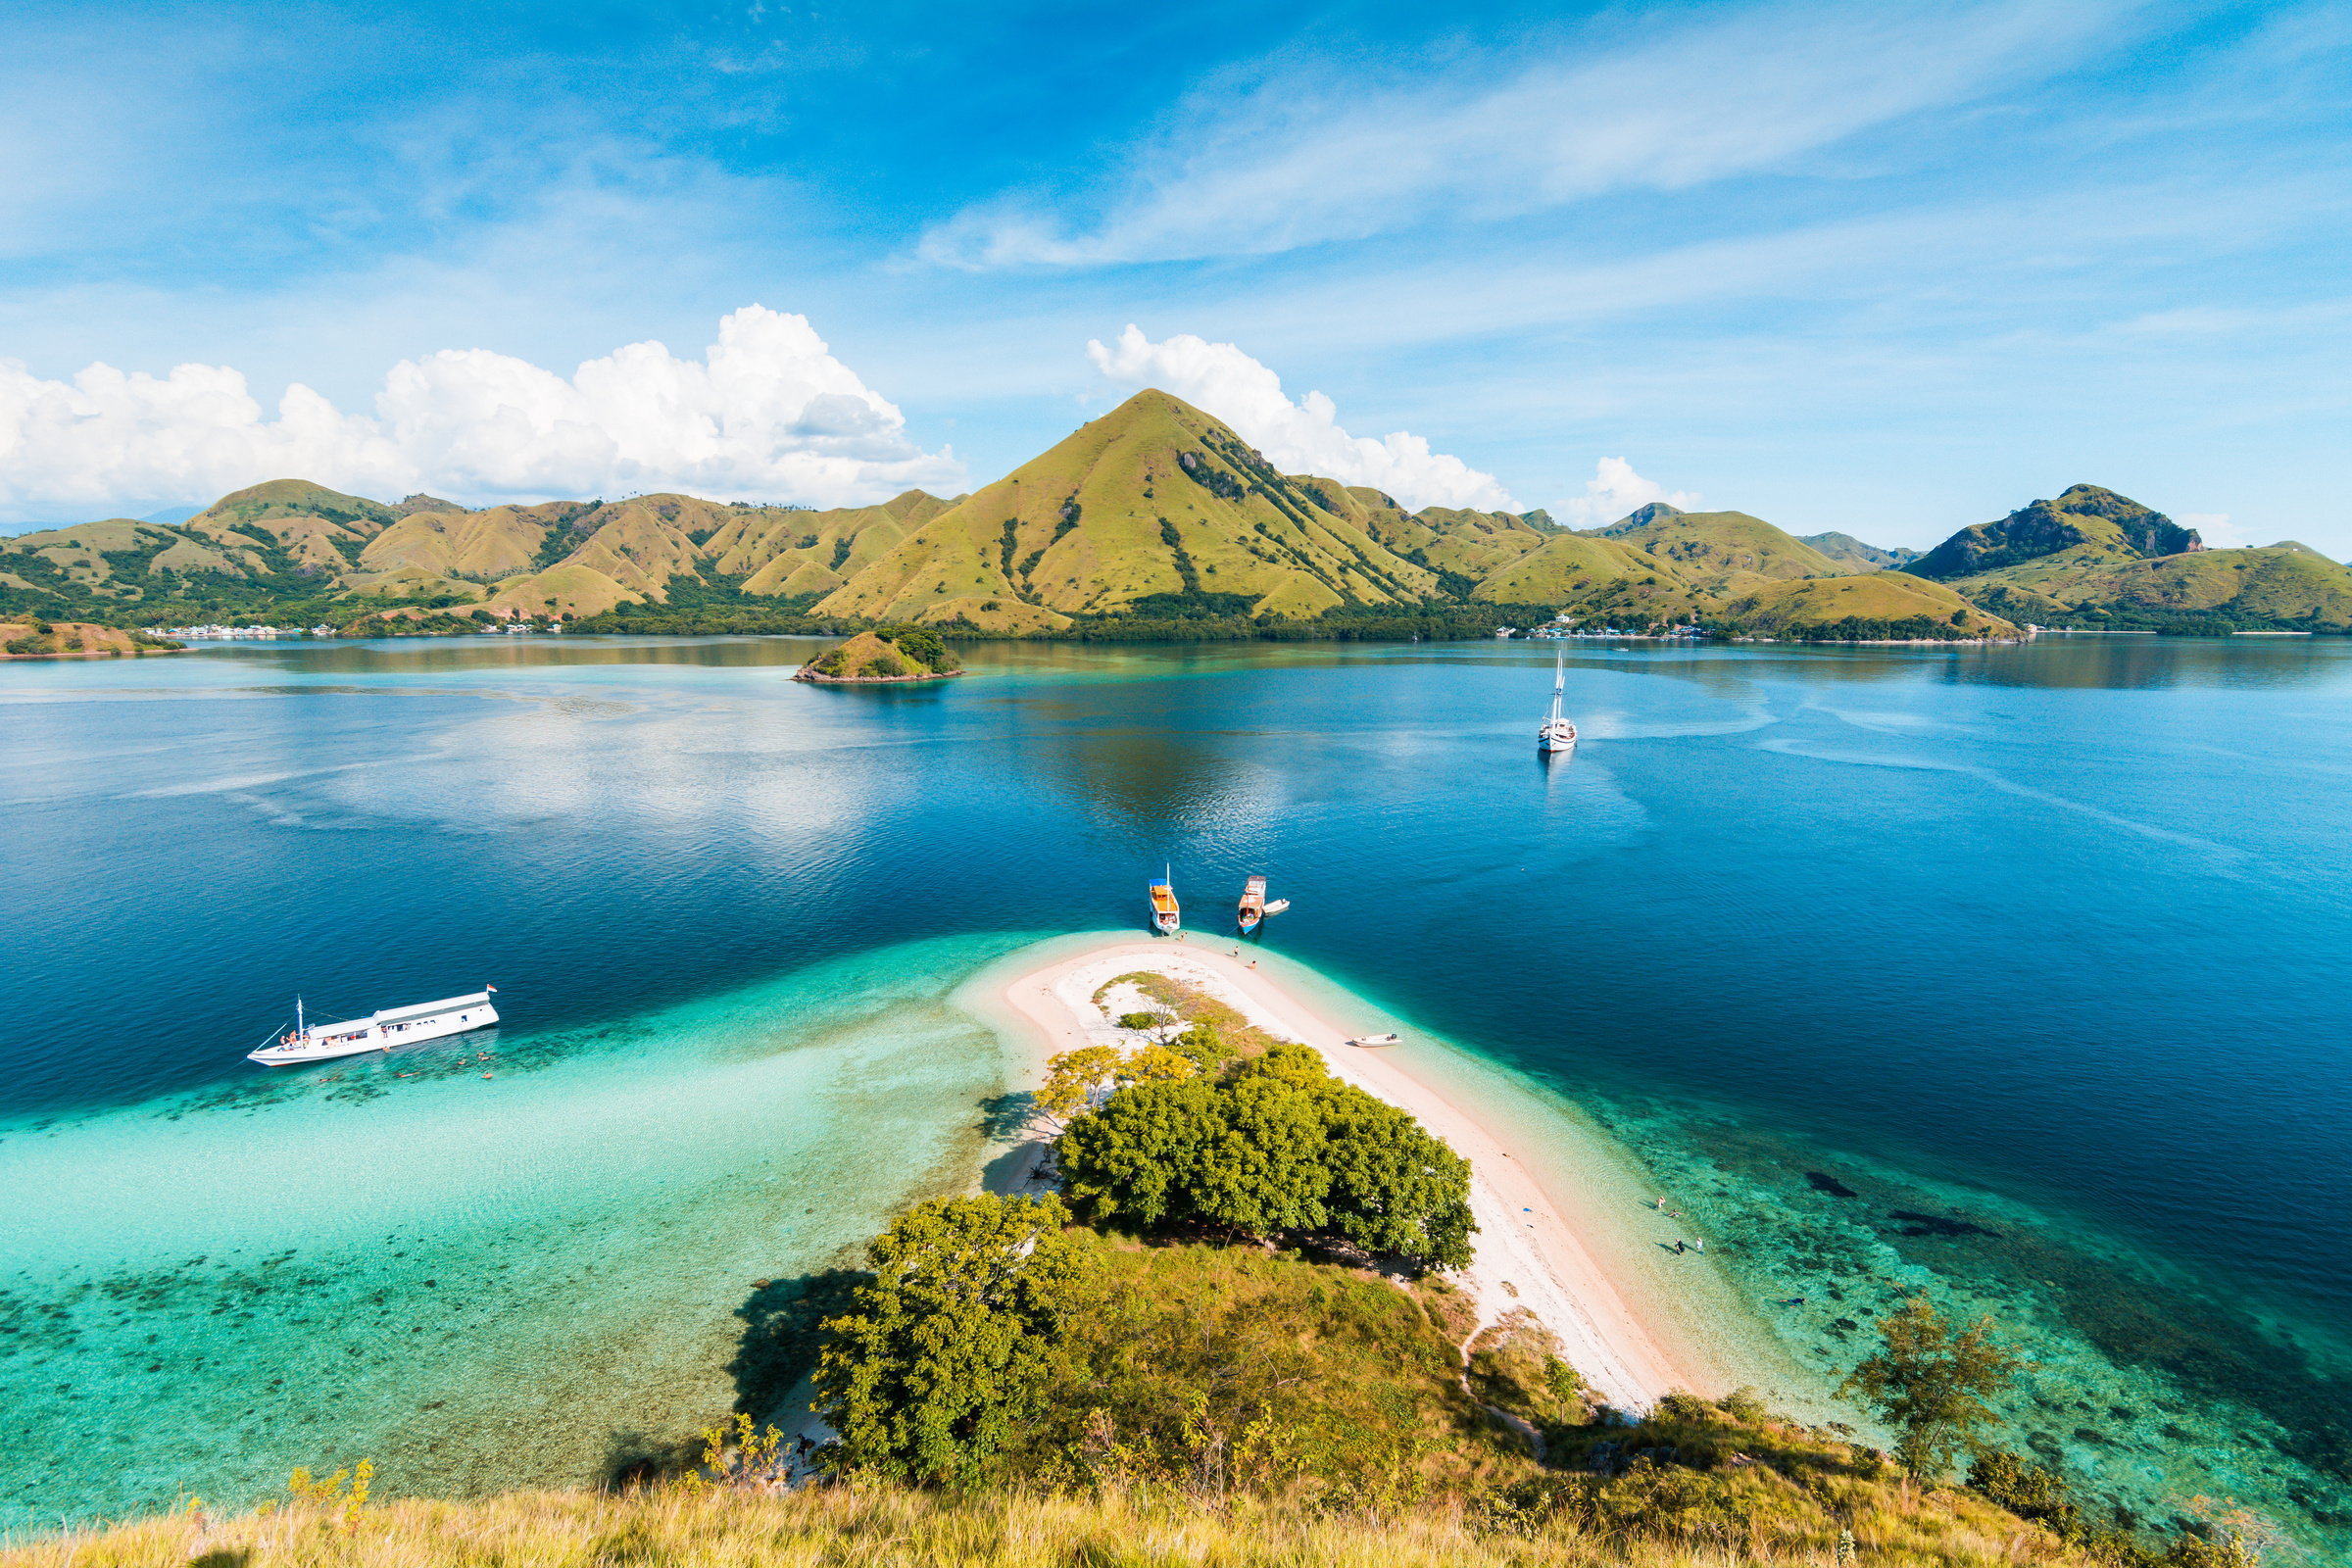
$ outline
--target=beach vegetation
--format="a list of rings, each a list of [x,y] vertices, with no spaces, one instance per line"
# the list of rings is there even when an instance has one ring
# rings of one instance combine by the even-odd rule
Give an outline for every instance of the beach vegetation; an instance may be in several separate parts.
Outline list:
[[[1116,1021],[1119,1027],[1133,1031],[1145,1031],[1156,1029],[1174,1020],[1171,1015],[1157,1012],[1142,1011],[1132,1011],[1119,1015]]]
[[[1214,1023],[1200,1021],[1193,1024],[1168,1042],[1169,1048],[1191,1060],[1200,1071],[1215,1073],[1240,1059],[1243,1053],[1227,1042],[1221,1030]]]
[[[1585,1382],[1565,1358],[1559,1338],[1525,1308],[1514,1308],[1477,1334],[1468,1343],[1464,1375],[1480,1402],[1540,1428],[1583,1425],[1591,1416]]]
[[[1840,1396],[1854,1395],[1899,1434],[1894,1453],[1913,1479],[1934,1479],[1947,1473],[1961,1451],[1976,1452],[1984,1446],[1978,1432],[1999,1418],[1986,1399],[2008,1389],[2022,1363],[1995,1341],[1989,1316],[1955,1333],[1924,1297],[1914,1297],[1879,1323],[1882,1349],[1856,1366],[1839,1387]]]
[[[1200,986],[1146,970],[1119,975],[1099,988],[1094,999],[1099,1005],[1114,987],[1130,985],[1166,1009],[1170,1021],[1187,1024],[1186,1038],[1205,1028],[1188,1047],[1183,1036],[1170,1044],[1197,1054],[1205,1068],[1214,1068],[1235,1057],[1252,1055],[1277,1043],[1275,1037],[1251,1024],[1247,1015]]]
[[[873,1279],[855,1290],[849,1311],[824,1323],[830,1338],[816,1360],[814,1404],[840,1438],[828,1450],[840,1465],[890,1479],[923,1482],[971,1481],[1025,1421],[1037,1415],[1050,1368],[1063,1356],[1059,1342],[1081,1299],[1092,1254],[1056,1199],[983,1197],[931,1200],[907,1211],[866,1248]]]
[[[1047,1080],[1035,1094],[1035,1102],[1040,1109],[1061,1122],[1089,1107],[1097,1097],[1109,1090],[1124,1055],[1115,1046],[1095,1045],[1057,1054],[1049,1059]]]
[[[1405,1112],[1331,1076],[1314,1050],[1279,1043],[1213,1079],[1198,1075],[1122,1087],[1097,1109],[1072,1121],[1054,1147],[1071,1204],[1084,1219],[1148,1232],[1199,1232],[1341,1243],[1365,1254],[1393,1256],[1410,1270],[1464,1267],[1470,1259],[1467,1163]]]

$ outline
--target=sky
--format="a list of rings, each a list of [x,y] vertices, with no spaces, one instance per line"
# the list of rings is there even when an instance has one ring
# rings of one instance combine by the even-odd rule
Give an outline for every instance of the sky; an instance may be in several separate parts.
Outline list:
[[[1148,384],[1221,416],[1285,467],[1379,486],[1409,504],[1533,509],[1590,527],[1657,498],[1917,548],[2082,481],[2116,489],[2230,544],[2295,539],[2352,557],[2352,6],[2122,3],[1569,6],[908,4],[164,5],[19,0],[0,14],[0,526],[150,513],[285,475],[391,499],[417,489],[470,503],[656,490],[828,506],[989,482]]]

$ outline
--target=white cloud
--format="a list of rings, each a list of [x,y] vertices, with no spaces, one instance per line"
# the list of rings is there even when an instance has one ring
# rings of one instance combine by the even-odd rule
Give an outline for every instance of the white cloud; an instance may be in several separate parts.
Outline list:
[[[1601,527],[1619,520],[1638,508],[1653,502],[1663,502],[1680,510],[1694,509],[1702,498],[1697,492],[1669,491],[1662,485],[1640,474],[1625,458],[1603,458],[1597,461],[1594,477],[1586,482],[1586,494],[1563,502],[1551,509],[1556,521],[1575,528]]]
[[[2249,543],[2232,523],[2230,514],[2180,514],[2176,520],[2182,525],[2196,530],[2207,547],[2215,549],[2245,548]]]
[[[959,489],[965,474],[952,452],[926,453],[906,438],[903,414],[832,355],[805,318],[751,305],[726,316],[703,360],[679,359],[659,342],[635,343],[582,365],[569,379],[520,359],[480,349],[446,350],[393,366],[369,415],[346,414],[308,385],[290,385],[270,419],[237,369],[185,364],[161,377],[94,364],[68,381],[38,379],[19,361],[0,361],[0,506],[93,507],[163,498],[206,499],[273,477],[299,477],[385,498],[422,489],[468,501],[678,490],[710,497],[795,501],[826,506],[867,503],[914,485]]]
[[[1521,510],[1495,476],[1473,468],[1454,456],[1432,452],[1425,438],[1400,431],[1376,439],[1352,436],[1336,421],[1336,405],[1323,392],[1310,391],[1297,404],[1284,393],[1278,373],[1230,343],[1213,344],[1192,334],[1178,334],[1154,344],[1131,322],[1111,348],[1090,339],[1086,353],[1100,373],[1122,386],[1156,386],[1226,421],[1282,471],[1317,475],[1382,490],[1412,510],[1430,506],[1515,511]]]
[[[961,213],[924,237],[921,255],[952,267],[1084,266],[1262,253],[1362,238],[1427,221],[1503,219],[1625,189],[1684,190],[1725,177],[1773,170],[1862,130],[2031,81],[2061,69],[2113,23],[2116,4],[2046,5],[2031,0],[1985,0],[1953,8],[1765,7],[1672,27],[1642,17],[1631,41],[1583,39],[1501,75],[1424,68],[1385,88],[1355,75],[1320,82],[1270,71],[1257,82],[1197,93],[1159,141],[1139,151],[1105,207],[1071,218],[1036,196],[1011,194]]]

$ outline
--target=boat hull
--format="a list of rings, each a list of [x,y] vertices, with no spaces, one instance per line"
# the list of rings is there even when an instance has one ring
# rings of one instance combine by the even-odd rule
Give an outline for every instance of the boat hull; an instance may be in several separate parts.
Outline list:
[[[500,1021],[494,1005],[484,999],[454,999],[448,1009],[420,1015],[395,1015],[310,1030],[291,1045],[281,1042],[250,1054],[248,1059],[267,1066],[292,1066],[392,1049],[492,1027]]]

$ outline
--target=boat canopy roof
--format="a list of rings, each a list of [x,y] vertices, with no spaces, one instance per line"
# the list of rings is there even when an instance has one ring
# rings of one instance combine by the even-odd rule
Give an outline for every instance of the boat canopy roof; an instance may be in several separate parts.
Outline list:
[[[331,1024],[315,1024],[310,1026],[313,1033],[332,1033],[343,1030],[368,1028],[377,1024],[438,1013],[489,1002],[489,993],[484,991],[470,994],[404,1006],[379,1010],[368,1017]]]

